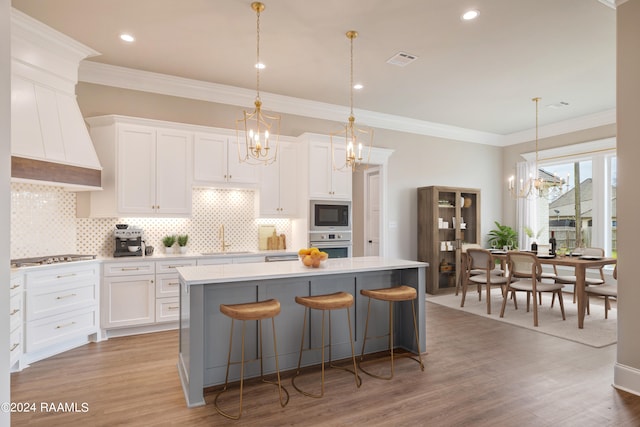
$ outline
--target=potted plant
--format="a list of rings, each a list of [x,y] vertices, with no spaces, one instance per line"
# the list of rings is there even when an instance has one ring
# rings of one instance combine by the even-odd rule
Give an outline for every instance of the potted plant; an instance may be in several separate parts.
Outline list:
[[[489,243],[492,248],[502,248],[506,246],[512,249],[518,249],[518,235],[516,231],[511,227],[506,225],[502,225],[497,221],[495,221],[496,228],[492,230],[488,233],[489,239]]]
[[[544,227],[540,229],[536,234],[531,227],[525,226],[524,229],[525,234],[530,238],[528,239],[534,239],[531,243],[531,251],[537,251],[537,241],[542,233],[544,229]]]
[[[167,235],[169,236],[165,236],[162,240],[162,242],[165,248],[165,253],[170,254],[174,253],[173,246],[176,241],[176,236],[172,235]]]
[[[180,248],[180,253],[184,254],[185,253],[187,252],[187,248],[186,246],[188,241],[188,237],[189,237],[186,233],[185,235],[181,235],[177,236],[177,242]]]

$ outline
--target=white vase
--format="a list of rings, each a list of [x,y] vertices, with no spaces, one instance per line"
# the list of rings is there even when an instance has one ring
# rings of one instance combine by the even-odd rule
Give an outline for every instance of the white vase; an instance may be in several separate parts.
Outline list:
[[[185,246],[180,246],[179,249],[181,254],[186,254],[187,252],[187,247]]]
[[[174,248],[172,247],[165,247],[165,253],[168,254],[173,254],[174,252]]]

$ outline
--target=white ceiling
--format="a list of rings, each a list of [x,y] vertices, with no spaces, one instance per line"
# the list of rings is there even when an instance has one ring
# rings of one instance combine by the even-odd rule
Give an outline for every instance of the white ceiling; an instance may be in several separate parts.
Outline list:
[[[540,126],[611,112],[615,107],[615,10],[598,0],[391,0],[264,0],[266,8],[261,17],[260,58],[268,67],[260,73],[261,92],[343,106],[349,106],[349,42],[344,33],[352,28],[360,33],[354,44],[354,80],[364,84],[364,90],[355,92],[356,123],[361,110],[502,135],[511,135],[531,130],[535,124],[534,96],[541,97]],[[250,7],[251,0],[12,0],[12,6],[101,53],[91,61],[256,90],[256,16]],[[385,63],[400,50],[419,58],[404,68]],[[481,15],[473,22],[463,22],[459,16],[469,8],[479,9]],[[118,39],[119,34],[126,31],[136,36],[136,42],[128,45]],[[570,104],[558,110],[546,107],[562,101]]]

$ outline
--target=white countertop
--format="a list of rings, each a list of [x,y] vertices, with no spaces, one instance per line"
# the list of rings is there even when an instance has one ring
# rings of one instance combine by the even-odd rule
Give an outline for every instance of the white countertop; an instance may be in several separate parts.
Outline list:
[[[187,267],[176,268],[181,277],[187,285],[196,285],[212,283],[223,283],[305,276],[324,275],[373,271],[378,271],[422,267],[427,267],[427,263],[414,261],[379,257],[354,257],[350,258],[342,258],[328,259],[318,268],[305,267],[300,261],[295,261],[267,263],[230,264]]]

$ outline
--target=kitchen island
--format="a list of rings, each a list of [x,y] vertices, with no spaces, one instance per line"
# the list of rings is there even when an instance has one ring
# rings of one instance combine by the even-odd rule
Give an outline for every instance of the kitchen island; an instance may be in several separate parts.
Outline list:
[[[254,302],[274,298],[280,300],[281,312],[275,319],[280,370],[285,371],[297,367],[304,312],[304,307],[295,303],[295,295],[308,296],[344,291],[354,295],[355,303],[351,310],[351,321],[354,334],[356,354],[360,354],[365,325],[368,299],[360,295],[360,290],[405,285],[416,288],[418,295],[416,306],[420,347],[424,352],[426,347],[425,322],[425,282],[427,263],[376,257],[330,258],[319,268],[307,268],[297,261],[265,263],[215,265],[179,268],[180,282],[180,324],[178,368],[187,403],[189,407],[204,405],[203,388],[224,383],[231,321],[219,311],[219,305]],[[416,352],[411,306],[411,302],[400,302],[394,307],[395,346]],[[351,357],[345,310],[332,313],[333,360]],[[388,328],[388,303],[377,302],[371,305],[373,313],[369,325],[369,336],[386,335]],[[319,347],[321,312],[312,309],[307,327],[305,348]],[[275,361],[272,341],[268,338],[272,332],[270,322],[264,322],[263,331],[265,337],[263,350],[265,373],[275,372]],[[247,322],[245,360],[255,358],[258,353],[257,343],[258,323]],[[387,337],[367,340],[367,353],[384,350],[387,346]],[[320,351],[310,353],[303,358],[303,366],[320,364]],[[245,369],[245,378],[259,376],[259,363],[249,363]],[[239,380],[239,365],[230,371],[230,380]],[[241,326],[234,329],[234,343],[240,343]],[[240,346],[234,346],[232,359],[240,360]]]

